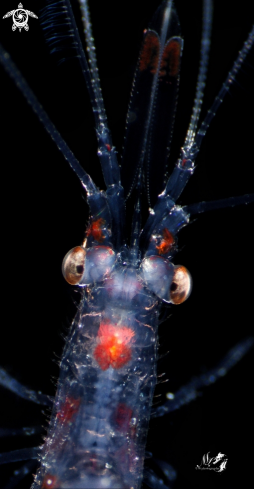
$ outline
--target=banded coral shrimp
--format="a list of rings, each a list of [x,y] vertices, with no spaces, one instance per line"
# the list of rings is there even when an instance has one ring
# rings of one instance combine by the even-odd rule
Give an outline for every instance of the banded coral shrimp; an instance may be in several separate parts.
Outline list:
[[[3,91],[5,110],[4,144],[10,165],[5,165],[6,181],[13,185],[11,197],[6,198],[8,209],[5,235],[14,246],[9,256],[23,256],[26,264],[22,273],[22,291],[17,280],[17,297],[13,289],[13,279],[17,274],[11,260],[11,278],[9,264],[4,276],[10,280],[9,307],[6,299],[6,317],[2,323],[9,325],[4,337],[0,363],[26,385],[53,394],[54,386],[51,381],[51,376],[57,377],[57,367],[52,362],[53,351],[60,358],[63,342],[61,335],[66,315],[72,320],[74,309],[66,311],[65,304],[70,289],[63,284],[60,272],[61,262],[65,252],[83,239],[86,205],[82,199],[79,184],[63,159],[17,91],[6,77],[6,87]],[[166,371],[171,383],[164,384],[166,392],[185,383],[203,367],[212,368],[230,348],[252,332],[251,286],[247,286],[253,265],[251,241],[252,206],[241,206],[234,209],[221,210],[198,217],[197,221],[180,234],[180,247],[187,244],[177,257],[177,262],[185,264],[192,274],[194,286],[190,299],[161,326],[162,350],[171,350],[159,370]],[[250,354],[222,380],[206,390],[201,398],[170,416],[152,423],[148,449],[166,460],[169,456],[179,475],[174,487],[182,487],[185,481],[192,487],[213,487],[213,479],[198,479],[193,467],[210,448],[229,454],[239,467],[236,473],[235,465],[225,473],[229,481],[248,480],[248,465],[246,461],[247,442],[250,431],[250,390],[252,358]],[[197,163],[197,169],[181,198],[183,204],[247,193],[252,191],[253,186],[249,171],[251,164],[250,145],[252,129],[248,121],[248,111],[251,107],[253,71],[248,66],[249,57],[237,79],[240,88],[235,84],[223,104],[204,141]],[[105,94],[111,101],[107,109],[114,142],[120,150],[117,133],[120,118],[123,131],[126,108],[119,107],[121,97],[124,92],[127,105],[132,75],[126,75],[125,64],[119,76],[119,52],[113,51],[128,39],[127,47],[129,52],[130,25],[134,53],[131,58],[132,72],[136,63],[142,32],[158,3],[148,6],[140,1],[140,13],[134,5],[127,4],[130,17],[121,19],[119,32],[113,35],[113,45],[106,49],[106,64],[104,44],[109,32],[115,32],[117,22],[112,21],[117,4],[111,3],[101,15],[102,25],[97,25],[98,4],[91,5],[95,41],[103,44],[97,46],[99,67]],[[74,138],[72,144],[76,147],[84,126],[73,129],[73,117],[80,99],[76,78],[65,80],[62,72],[58,80],[44,44],[40,45],[39,28],[33,28],[33,41],[19,37],[17,42],[9,25],[4,25],[6,36],[9,29],[10,52],[54,121],[59,127],[64,137]],[[216,2],[210,66],[208,77],[204,112],[210,105],[248,33],[250,22],[246,27],[246,19],[251,19],[248,3],[241,5],[245,21],[240,20],[239,10],[233,12],[229,3],[225,2],[224,18],[220,5],[218,19],[216,13]],[[186,5],[178,3],[177,8],[185,40],[180,87],[178,118],[173,140],[172,164],[177,156],[185,134],[191,110],[196,79],[193,64],[199,55],[201,3],[186,11]],[[96,146],[89,103],[84,94],[82,115],[87,121],[81,149],[77,148],[76,153],[98,185],[103,186],[97,173]],[[23,425],[25,416],[30,425],[33,413],[40,414],[40,409],[1,390],[8,400],[0,406],[5,410],[1,418]],[[27,439],[11,440],[10,449],[23,447]],[[159,426],[164,439],[153,445],[153,439]],[[71,87],[57,96],[56,92],[64,82]],[[135,12],[137,32],[134,36],[133,12]],[[10,8],[3,1],[3,14]],[[14,216],[12,212],[13,200],[17,203]],[[239,456],[239,447],[244,450],[244,457]],[[219,267],[221,275],[211,273]],[[3,440],[2,451],[8,451]],[[80,156],[85,144],[85,157]],[[35,9],[27,1],[26,8]],[[228,415],[233,411],[234,422]],[[72,102],[66,104],[70,94]],[[245,265],[241,264],[242,252]],[[116,101],[116,89],[120,90]],[[25,480],[24,487],[30,487]],[[192,37],[198,33],[197,40]]]

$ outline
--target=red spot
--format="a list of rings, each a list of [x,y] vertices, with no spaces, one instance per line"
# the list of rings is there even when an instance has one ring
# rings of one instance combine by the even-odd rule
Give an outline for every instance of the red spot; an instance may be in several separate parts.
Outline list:
[[[127,433],[130,427],[130,423],[133,413],[132,409],[126,405],[122,403],[121,403],[117,406],[116,417],[116,422],[118,426],[118,428],[121,432],[125,432]]]
[[[56,415],[56,416],[61,422],[65,424],[71,421],[73,417],[77,412],[80,404],[80,400],[69,397],[66,397],[66,399],[61,409]]]
[[[110,366],[113,368],[118,369],[124,366],[131,358],[131,349],[129,345],[132,338],[135,334],[132,329],[125,327],[117,326],[105,323],[101,323],[98,333],[98,343],[94,351],[94,356],[99,365],[102,370],[107,370]]]
[[[102,242],[105,238],[105,236],[103,234],[102,227],[104,226],[105,222],[103,218],[100,218],[95,221],[92,221],[86,232],[87,236],[92,235],[95,240],[99,242]]]
[[[158,67],[159,58],[160,50],[160,42],[158,37],[156,33],[151,31],[147,31],[144,41],[142,51],[140,57],[139,67],[140,71],[144,71],[148,69],[152,74],[155,74]],[[176,77],[179,71],[181,50],[181,45],[178,39],[170,39],[166,45],[165,45],[161,60],[159,75],[161,77]]]
[[[140,57],[139,66],[140,71],[145,71],[143,70],[149,69],[151,73],[155,73],[158,65],[159,49],[160,45],[159,40],[157,34],[151,31],[147,31],[144,41]]]
[[[111,146],[108,144],[106,144],[106,147],[109,152],[111,151]]]
[[[167,228],[164,228],[163,231],[163,237],[161,240],[161,241],[160,245],[156,246],[156,248],[158,251],[158,252],[160,255],[168,253],[169,251],[172,247],[174,243],[174,238],[173,236]]]
[[[181,46],[178,40],[174,39],[171,39],[165,47],[164,50],[161,63],[160,70],[160,76],[168,76],[173,77],[177,76],[179,72],[180,62]]]
[[[44,477],[42,483],[42,489],[54,489],[58,487],[60,487],[59,482],[58,482],[56,477],[52,475],[49,474]]]

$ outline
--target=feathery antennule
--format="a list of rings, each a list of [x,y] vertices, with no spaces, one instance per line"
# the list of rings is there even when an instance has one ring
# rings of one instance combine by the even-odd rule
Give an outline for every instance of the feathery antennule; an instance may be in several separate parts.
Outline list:
[[[208,66],[209,59],[209,55],[211,40],[212,19],[213,15],[213,6],[211,0],[206,0],[203,4],[203,24],[201,43],[200,58],[199,71],[193,108],[190,122],[189,126],[183,147],[183,152],[186,153],[192,146],[195,139],[197,127],[200,115],[203,99]]]
[[[107,124],[107,119],[100,85],[100,81],[98,73],[96,54],[93,35],[92,31],[92,27],[90,19],[90,13],[87,2],[86,0],[79,0],[80,8],[82,16],[82,20],[84,31],[85,39],[87,46],[88,57],[89,67],[90,65],[91,80],[94,92],[98,107],[98,111],[100,123],[104,125]]]
[[[85,40],[87,47],[87,53],[90,70],[90,77],[93,93],[93,98],[96,109],[98,115],[95,119],[96,125],[96,132],[98,143],[98,157],[99,157],[105,183],[108,188],[113,186],[118,187],[118,191],[123,192],[120,189],[121,184],[119,167],[116,154],[115,149],[112,143],[112,137],[108,125],[107,118],[102,95],[96,57],[96,53],[88,5],[86,0],[79,0],[82,17],[82,21],[84,29]],[[116,215],[114,219],[118,219]]]
[[[50,45],[54,47],[54,51],[59,51],[62,49],[61,45],[64,35],[56,31],[62,31],[63,25],[67,26],[70,39],[71,47],[79,60],[85,81],[90,97],[95,123],[96,132],[98,143],[98,153],[103,173],[105,183],[107,187],[120,184],[120,174],[116,154],[112,142],[110,131],[108,127],[107,119],[102,96],[96,58],[94,42],[92,31],[88,6],[86,1],[79,1],[82,14],[82,19],[84,26],[84,31],[87,48],[87,57],[86,57],[80,38],[77,26],[69,0],[61,0],[60,6],[51,0],[48,0],[48,5],[43,14],[43,28]],[[61,16],[62,22],[58,22]],[[57,19],[57,25],[54,24]]]
[[[76,56],[79,61],[82,73],[84,77],[86,85],[90,98],[96,125],[98,126],[100,122],[102,110],[94,89],[94,85],[86,56],[83,48],[78,29],[69,0],[61,0],[56,3],[55,0],[47,0],[46,5],[43,9],[40,19],[43,31],[50,48],[52,54],[64,53],[64,59],[61,58],[61,62],[66,61],[66,52],[68,52],[71,57]]]

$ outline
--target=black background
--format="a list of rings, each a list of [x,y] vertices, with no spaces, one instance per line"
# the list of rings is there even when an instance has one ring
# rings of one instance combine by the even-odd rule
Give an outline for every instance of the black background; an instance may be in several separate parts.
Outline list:
[[[2,282],[0,364],[27,386],[53,395],[58,371],[57,363],[64,344],[63,338],[75,313],[75,303],[79,297],[64,281],[61,274],[61,262],[66,252],[82,240],[87,220],[87,209],[79,182],[14,85],[1,69],[1,251],[1,278]],[[175,390],[196,375],[212,367],[239,341],[253,333],[253,205],[204,214],[182,231],[179,240],[180,251],[175,261],[184,264],[191,272],[193,279],[193,292],[185,304],[170,309],[171,317],[160,328],[161,354],[169,350],[169,355],[159,362],[158,373],[165,372],[169,383],[158,386],[156,394]],[[251,479],[253,426],[253,352],[250,352],[227,376],[205,391],[197,401],[166,417],[152,422],[148,442],[148,450],[171,463],[179,474],[173,488],[204,489],[245,487]],[[29,18],[29,32],[12,32],[12,19],[1,20],[6,12],[17,7],[15,2],[1,0],[0,38],[79,160],[98,185],[103,187],[96,151],[94,124],[88,97],[75,60],[58,65],[45,44],[38,20]],[[223,198],[253,192],[253,117],[254,55],[253,51],[249,56],[208,132],[199,155],[195,173],[181,197],[180,204]],[[91,10],[102,88],[114,143],[120,152],[131,84],[143,31],[160,2],[139,0],[124,2],[92,0]],[[214,99],[249,31],[254,17],[250,1],[244,0],[235,8],[229,0],[215,1],[211,54],[203,115]],[[202,1],[188,2],[180,0],[175,2],[181,23],[184,42],[179,102],[170,161],[172,167],[184,139],[193,103],[199,55]],[[31,425],[42,422],[41,409],[1,389],[1,426]],[[214,457],[219,451],[229,456],[227,470],[220,474],[196,471],[195,466],[209,450]],[[2,452],[40,443],[32,439],[0,440]],[[24,7],[39,15],[44,2],[25,0]],[[14,467],[1,467],[0,488],[4,485]],[[28,488],[31,481],[27,478],[19,487]]]

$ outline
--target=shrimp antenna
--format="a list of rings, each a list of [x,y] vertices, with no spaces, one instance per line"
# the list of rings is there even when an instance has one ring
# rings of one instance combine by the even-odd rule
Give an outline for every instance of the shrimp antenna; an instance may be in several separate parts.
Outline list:
[[[202,32],[201,43],[200,58],[198,78],[196,87],[196,91],[193,109],[189,126],[185,140],[184,144],[183,149],[186,152],[188,148],[192,147],[195,139],[197,127],[199,119],[204,96],[204,91],[206,83],[207,72],[209,59],[209,55],[211,40],[212,19],[213,15],[213,5],[211,0],[205,0],[203,3],[203,13]]]
[[[30,106],[49,134],[71,167],[78,177],[81,183],[85,189],[88,195],[98,191],[96,186],[90,176],[85,171],[75,157],[71,150],[58,131],[46,112],[41,105],[21,73],[13,62],[8,52],[7,52],[0,43],[0,61],[8,75],[12,79],[19,90],[20,90]]]
[[[211,21],[211,15],[212,9],[210,0],[204,0],[203,33],[201,44],[201,56],[195,102],[190,124],[184,144],[181,150],[181,154],[163,192],[159,197],[159,200],[166,199],[170,199],[176,202],[186,185],[195,168],[195,159],[199,152],[200,146],[209,126],[231,85],[235,80],[236,76],[246,57],[253,45],[254,41],[254,25],[248,37],[239,53],[237,58],[233,66],[207,114],[197,133],[196,132],[203,96],[203,92],[207,68],[208,56],[208,52],[210,43],[211,31],[210,27]],[[246,199],[246,203],[252,201]],[[198,212],[202,212],[201,207]],[[236,198],[235,205],[238,203]],[[227,205],[231,206],[232,202]],[[206,22],[209,25],[206,27]]]
[[[194,170],[194,156],[193,149],[195,142],[196,131],[203,101],[205,84],[207,73],[209,54],[211,39],[211,31],[212,23],[213,5],[212,0],[203,0],[203,7],[202,30],[199,71],[194,105],[189,126],[185,140],[181,151],[181,155],[177,162],[172,174],[169,178],[164,191],[162,195],[170,196],[174,202],[178,199]]]
[[[120,185],[120,171],[115,150],[112,143],[111,133],[109,129],[101,90],[96,57],[96,53],[92,31],[89,8],[86,0],[79,0],[80,10],[81,10],[83,27],[87,56],[84,51],[75,19],[69,0],[62,0],[58,2],[54,0],[47,0],[47,6],[43,9],[42,26],[46,38],[51,48],[52,53],[59,51],[64,47],[61,44],[63,35],[56,34],[56,27],[65,25],[68,29],[68,36],[71,41],[73,50],[78,58],[87,89],[89,93],[95,124],[96,133],[98,144],[98,155],[100,162],[105,183],[107,188],[113,185]]]
[[[236,76],[240,69],[248,53],[253,46],[254,38],[254,24],[249,34],[249,35],[242,48],[239,52],[237,59],[235,61],[231,70],[228,74],[227,77],[207,114],[200,127],[195,138],[193,145],[195,152],[195,156],[199,151],[200,147],[204,137],[210,125],[225,97],[228,92],[230,87],[235,80]]]
[[[115,234],[117,243],[122,242],[123,233],[124,199],[124,191],[121,185],[120,172],[115,149],[113,145],[110,131],[108,125],[100,84],[97,65],[96,54],[88,5],[86,0],[79,0],[82,17],[83,28],[86,46],[87,56],[84,52],[70,2],[66,0],[56,3],[51,0],[48,0],[48,5],[44,14],[43,28],[50,44],[58,45],[59,41],[55,35],[55,28],[59,23],[67,25],[74,49],[79,60],[85,81],[90,97],[95,123],[96,134],[98,143],[97,155],[98,155],[106,187],[107,204],[109,207],[112,219],[113,234]],[[52,33],[52,24],[55,27]],[[59,16],[61,16],[61,22],[59,22]],[[90,209],[92,211],[89,201]]]

